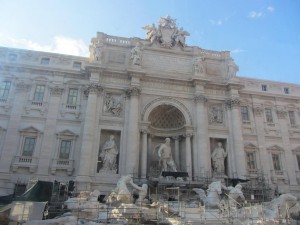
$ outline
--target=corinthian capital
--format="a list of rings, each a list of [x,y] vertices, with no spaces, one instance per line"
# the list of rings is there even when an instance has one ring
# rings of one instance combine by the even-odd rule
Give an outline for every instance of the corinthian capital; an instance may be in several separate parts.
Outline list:
[[[197,94],[199,95],[195,95],[194,98],[194,102],[197,103],[206,103],[207,102],[207,98],[203,95],[201,94]]]
[[[90,94],[98,94],[96,95],[100,94],[103,90],[103,88],[97,83],[90,83],[86,88],[84,91],[84,93],[87,97]]]
[[[135,96],[139,96],[141,92],[141,89],[138,87],[131,87],[125,90],[125,92],[127,97]]]
[[[226,100],[225,103],[227,107],[228,108],[232,108],[241,106],[240,105],[240,99],[236,97],[235,98],[231,98]]]

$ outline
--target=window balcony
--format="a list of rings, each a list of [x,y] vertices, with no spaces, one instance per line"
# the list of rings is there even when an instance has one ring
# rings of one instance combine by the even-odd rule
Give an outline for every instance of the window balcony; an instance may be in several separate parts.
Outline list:
[[[12,164],[12,171],[15,172],[19,169],[17,168],[29,168],[29,170],[32,174],[33,173],[36,171],[38,164],[38,159],[36,157],[26,156],[15,156],[14,160]]]
[[[67,171],[68,176],[69,175],[72,175],[74,168],[74,160],[66,159],[61,159],[55,158],[57,159],[53,159],[52,162],[51,169],[51,173],[54,175],[56,172],[56,170],[63,170]]]
[[[26,105],[25,107],[25,111],[28,115],[31,111],[36,111],[40,112],[41,116],[42,116],[47,112],[48,108],[48,104],[45,102],[30,100],[29,100]]]
[[[284,180],[282,181],[286,184],[288,184],[288,179],[287,172],[284,170],[271,170],[271,179],[273,183],[277,183],[278,180]]]
[[[76,118],[79,118],[80,114],[80,112],[81,106],[79,105],[63,104],[62,107],[61,112],[61,116],[63,117],[67,114],[74,114]]]

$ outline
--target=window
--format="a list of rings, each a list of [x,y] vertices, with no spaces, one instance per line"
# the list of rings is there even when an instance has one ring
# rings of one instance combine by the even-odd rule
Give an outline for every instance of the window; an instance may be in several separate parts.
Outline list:
[[[50,62],[50,58],[42,58],[41,60],[41,64],[44,65],[48,65]]]
[[[273,166],[274,170],[279,171],[281,170],[280,159],[280,158],[279,154],[274,154],[273,152],[272,156]]]
[[[36,137],[25,137],[24,143],[23,147],[22,156],[30,156],[30,158],[33,154],[35,146],[36,141]]]
[[[78,93],[78,89],[70,88],[72,89],[69,89],[68,97],[67,102],[68,105],[75,106],[77,105],[77,99]]]
[[[267,91],[267,85],[263,84],[261,86],[262,91]]]
[[[74,62],[73,64],[73,68],[80,69],[82,64],[81,62]]]
[[[254,170],[256,169],[256,165],[255,154],[254,152],[247,152],[246,154],[247,164],[247,168],[250,170]]]
[[[265,109],[265,111],[266,119],[267,123],[273,123],[273,121],[272,110],[270,109]]]
[[[298,155],[296,155],[298,167],[298,170],[300,170],[300,154]]]
[[[45,85],[37,85],[35,91],[33,100],[38,102],[42,102],[44,97],[45,87]]]
[[[17,55],[15,54],[9,54],[8,59],[10,61],[16,61],[17,59]]]
[[[0,98],[3,99],[7,99],[8,97],[9,92],[11,84],[11,82],[9,81],[4,81],[1,83],[0,90]]]
[[[289,88],[288,87],[284,87],[284,92],[285,94],[289,94]]]
[[[288,111],[288,114],[291,126],[295,126],[296,124],[295,115],[294,111]]]
[[[249,121],[249,116],[248,107],[246,106],[241,106],[241,110],[242,120],[245,121]]]
[[[59,157],[61,159],[69,159],[71,150],[71,145],[72,141],[70,140],[61,140],[60,146]]]

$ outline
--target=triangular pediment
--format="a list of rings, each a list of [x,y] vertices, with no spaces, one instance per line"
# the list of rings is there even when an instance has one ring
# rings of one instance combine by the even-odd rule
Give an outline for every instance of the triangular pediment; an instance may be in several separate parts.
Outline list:
[[[32,126],[30,126],[26,128],[20,130],[21,133],[43,133],[41,131],[36,128]]]
[[[244,148],[247,149],[257,149],[257,145],[256,147],[255,145],[251,143],[248,143],[244,145]]]
[[[75,135],[75,137],[78,135],[68,129],[65,130],[64,130],[60,132],[57,133],[58,136],[67,136],[74,137]]]
[[[267,150],[276,151],[284,151],[284,149],[277,145],[273,145],[273,146],[267,148]]]

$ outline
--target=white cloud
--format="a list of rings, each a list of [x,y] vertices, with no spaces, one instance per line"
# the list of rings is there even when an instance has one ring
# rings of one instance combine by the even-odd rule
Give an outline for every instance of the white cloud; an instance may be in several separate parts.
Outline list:
[[[11,47],[16,48],[20,48],[32,50],[49,52],[81,56],[88,56],[89,54],[88,47],[84,42],[84,41],[61,36],[55,36],[51,42],[51,43],[44,45],[37,43],[27,39],[18,39],[1,35],[0,36],[0,45],[3,46]]]
[[[221,19],[217,20],[211,20],[213,19],[209,20],[210,23],[214,25],[222,25],[223,23],[223,21]]]
[[[261,12],[251,11],[248,15],[248,17],[253,18],[258,18],[262,16],[264,14]]]
[[[240,53],[245,51],[245,50],[238,48],[230,51],[232,52],[230,53]]]
[[[267,10],[270,12],[274,12],[275,9],[273,8],[275,7],[269,6],[268,5]]]

